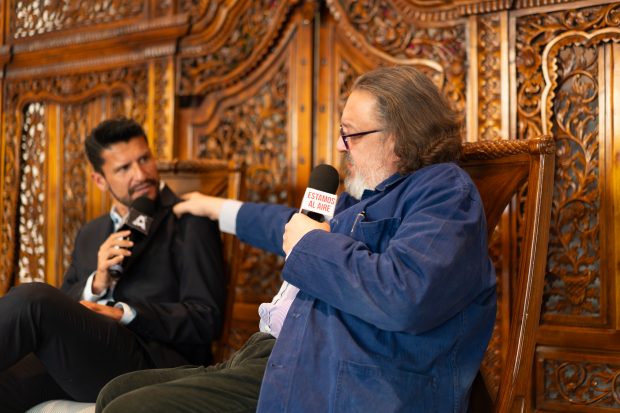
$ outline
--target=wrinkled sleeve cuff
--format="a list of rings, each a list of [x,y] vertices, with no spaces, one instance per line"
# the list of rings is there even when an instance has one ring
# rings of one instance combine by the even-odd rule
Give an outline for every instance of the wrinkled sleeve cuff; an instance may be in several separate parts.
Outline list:
[[[114,306],[116,308],[120,308],[123,310],[123,314],[120,320],[119,321],[120,324],[125,325],[129,324],[129,323],[135,319],[136,315],[136,310],[131,307],[127,304],[123,302],[116,302]]]
[[[82,300],[92,302],[96,302],[106,295],[108,293],[108,289],[103,290],[101,294],[96,294],[92,292],[92,285],[95,275],[95,271],[93,271],[87,280],[82,294]]]
[[[220,212],[219,223],[219,227],[220,231],[231,234],[236,235],[236,221],[239,210],[243,204],[242,202],[235,200],[230,199],[223,202],[222,208]]]

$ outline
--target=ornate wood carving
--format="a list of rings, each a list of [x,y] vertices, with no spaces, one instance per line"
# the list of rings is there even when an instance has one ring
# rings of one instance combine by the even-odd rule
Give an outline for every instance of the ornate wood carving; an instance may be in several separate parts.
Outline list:
[[[17,210],[17,203],[20,183],[19,178],[20,163],[19,146],[21,133],[18,132],[18,124],[15,118],[17,114],[11,110],[6,116],[4,135],[5,136],[4,149],[2,193],[2,209],[3,213],[0,217],[2,223],[0,249],[0,275],[2,283],[2,294],[8,290],[13,280],[17,244],[18,240],[16,232]],[[5,111],[9,108],[16,108],[18,94],[14,92],[13,84],[8,84],[3,107]]]
[[[618,4],[612,4],[573,10],[565,10],[551,13],[528,15],[516,20],[516,48],[517,114],[518,139],[534,138],[542,133],[541,94],[545,87],[542,64],[543,51],[547,45],[564,34],[575,31],[588,32],[602,28],[618,26]]]
[[[372,57],[378,64],[393,63],[432,66],[443,77],[437,82],[454,103],[456,109],[463,113],[465,108],[465,28],[463,24],[447,25],[440,30],[424,27],[406,19],[398,5],[387,0],[366,0],[361,2],[350,0],[326,0],[334,19],[339,22],[339,27],[355,48]]]
[[[297,1],[252,0],[245,2],[240,2],[239,6],[230,10],[224,9],[220,13],[229,12],[234,15],[223,21],[219,21],[213,24],[220,26],[216,32],[212,28],[187,39],[181,46],[179,65],[179,81],[177,93],[181,95],[198,95],[232,84],[257,65],[272,45],[281,30],[289,10]]]
[[[154,63],[153,95],[154,112],[155,114],[153,118],[154,125],[151,139],[154,145],[154,151],[157,158],[162,159],[170,159],[173,155],[172,151],[173,145],[170,121],[171,123],[173,117],[168,114],[173,113],[172,105],[174,104],[172,97],[174,96],[172,85],[171,72],[168,59],[160,59]]]
[[[45,106],[37,101],[28,105],[24,109],[22,132],[20,139],[21,155],[21,171],[19,183],[18,236],[18,248],[19,252],[18,261],[18,274],[20,282],[45,281],[45,246],[46,176],[46,162],[47,146],[46,137]]]
[[[555,187],[552,215],[548,268],[543,314],[545,320],[568,320],[579,323],[586,319],[604,321],[601,286],[606,276],[600,270],[599,210],[600,202],[598,151],[598,92],[597,41],[615,36],[608,27],[618,26],[620,5],[605,5],[582,9],[527,16],[517,21],[517,121],[519,138],[527,138],[550,128],[558,140]],[[601,34],[590,39],[598,30]]]
[[[555,411],[576,411],[589,412],[613,410],[620,409],[620,361],[616,354],[601,354],[593,355],[584,360],[584,355],[571,352],[544,350],[539,353],[537,364],[537,375],[545,384],[544,394],[539,394],[537,406],[546,410],[551,409]]]
[[[547,318],[552,314],[567,314],[585,317],[599,317],[601,313],[601,282],[607,276],[601,272],[600,253],[600,205],[598,119],[598,54],[596,48],[568,45],[558,57],[558,83],[554,105],[555,123],[554,133],[558,143],[558,159],[556,173],[556,187],[553,208],[549,249],[545,312]]]
[[[501,139],[501,104],[501,80],[500,17],[498,13],[477,18],[478,26],[478,40],[477,44],[478,58],[478,79],[479,83],[478,94],[479,98],[478,105],[478,139],[485,140]]]
[[[443,2],[439,2],[432,0],[395,0],[405,15],[410,18],[422,21],[430,21],[443,22],[457,19],[463,16],[509,9],[512,5],[512,2],[507,0],[492,0],[488,1],[482,0],[456,0]]]
[[[289,72],[287,66],[283,64],[274,72],[274,76],[263,84],[254,95],[223,109],[218,116],[218,123],[214,130],[200,135],[198,141],[198,157],[204,158],[244,160],[248,166],[245,185],[247,201],[287,204],[291,202],[288,150],[288,82]],[[237,293],[238,300],[269,300],[278,289],[281,282],[279,275],[284,260],[243,244],[241,249],[242,259],[241,270],[238,276]]]
[[[64,133],[63,170],[62,174],[64,191],[61,234],[62,238],[61,263],[57,276],[62,277],[69,266],[75,239],[80,228],[86,221],[87,200],[88,190],[87,185],[88,179],[87,160],[85,155],[83,142],[89,132],[87,124],[81,120],[88,118],[87,104],[76,104],[64,106],[63,115]]]
[[[139,15],[143,12],[145,0],[92,0],[88,1],[74,0],[41,1],[37,0],[9,0],[9,7],[11,14],[9,29],[12,39],[18,39],[40,35],[52,32],[117,21]]]

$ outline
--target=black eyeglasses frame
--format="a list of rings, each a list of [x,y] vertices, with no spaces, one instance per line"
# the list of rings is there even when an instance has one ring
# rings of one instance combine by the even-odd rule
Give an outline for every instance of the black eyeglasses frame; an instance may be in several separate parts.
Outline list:
[[[348,134],[344,134],[343,128],[344,127],[340,126],[340,138],[342,139],[346,149],[347,151],[351,150],[349,149],[348,140],[351,138],[355,138],[374,133],[381,132],[383,131],[380,129],[367,131]]]

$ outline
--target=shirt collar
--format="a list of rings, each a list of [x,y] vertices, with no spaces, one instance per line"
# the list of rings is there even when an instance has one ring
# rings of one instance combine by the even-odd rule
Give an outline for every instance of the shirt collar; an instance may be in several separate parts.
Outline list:
[[[122,225],[123,225],[125,218],[119,214],[117,210],[113,204],[109,214],[111,219],[113,223],[113,232],[117,232]]]

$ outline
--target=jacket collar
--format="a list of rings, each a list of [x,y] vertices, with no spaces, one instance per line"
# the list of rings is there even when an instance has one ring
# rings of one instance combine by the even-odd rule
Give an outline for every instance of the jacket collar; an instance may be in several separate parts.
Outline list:
[[[171,213],[171,209],[173,205],[180,201],[180,200],[171,190],[166,184],[160,191],[156,201],[156,208],[150,228],[147,236],[133,247],[132,254],[125,264],[125,272],[127,272],[137,260],[137,259],[145,250],[153,239],[158,230],[165,218],[167,216]]]
[[[391,188],[397,185],[410,174],[404,175],[399,174],[401,173],[396,173],[386,179],[376,186],[375,190],[365,190],[362,195],[362,200],[377,193],[382,192]]]

